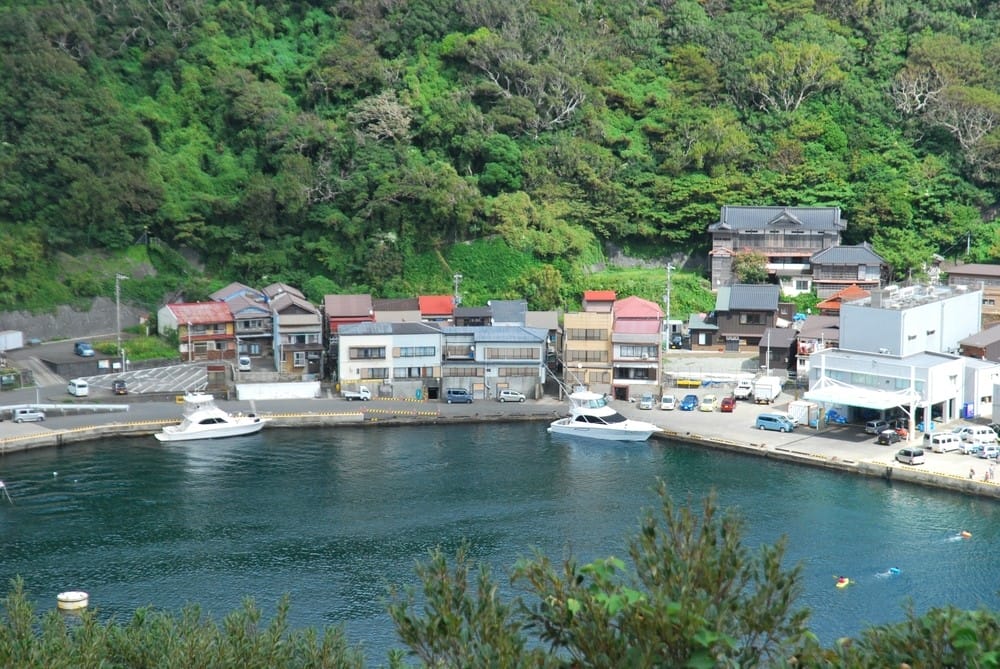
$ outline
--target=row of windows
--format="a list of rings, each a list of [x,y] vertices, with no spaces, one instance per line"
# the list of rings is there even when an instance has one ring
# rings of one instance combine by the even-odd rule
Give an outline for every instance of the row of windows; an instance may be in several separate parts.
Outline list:
[[[393,377],[397,379],[416,378],[432,378],[436,376],[434,367],[395,367],[393,370]]]
[[[587,329],[581,328],[570,328],[566,330],[566,340],[596,341],[607,341],[610,332],[606,329],[597,329],[591,328]]]
[[[282,336],[282,343],[290,345],[296,345],[317,344],[321,343],[321,338],[319,334],[291,334]]]
[[[593,371],[593,370],[586,373],[590,383],[611,383],[611,376],[609,371]]]
[[[394,357],[431,357],[436,355],[436,347],[432,346],[411,346],[409,347],[401,347],[394,350]]]
[[[536,361],[541,359],[540,349],[536,347],[490,347],[486,349],[486,360],[523,360]]]
[[[566,362],[608,362],[609,358],[608,352],[604,350],[579,350],[571,349],[566,352]]]
[[[910,379],[888,377],[862,372],[852,372],[836,370],[827,370],[826,375],[832,379],[856,386],[872,388],[887,391],[896,391],[910,389]],[[923,380],[916,379],[913,384],[916,392],[923,393],[925,384]]]
[[[657,377],[655,369],[641,368],[616,368],[615,372],[616,378],[626,380],[655,380]]]
[[[379,359],[385,359],[386,355],[386,350],[384,346],[382,347],[353,347],[349,348],[348,355],[349,359],[354,360]]]
[[[442,376],[449,377],[480,377],[484,375],[482,368],[470,367],[463,368],[459,367],[448,367],[443,369],[443,373]]]
[[[538,371],[537,367],[501,367],[497,369],[499,377],[538,377]]]
[[[618,356],[622,358],[655,358],[658,350],[658,346],[636,345],[620,345],[618,349]]]

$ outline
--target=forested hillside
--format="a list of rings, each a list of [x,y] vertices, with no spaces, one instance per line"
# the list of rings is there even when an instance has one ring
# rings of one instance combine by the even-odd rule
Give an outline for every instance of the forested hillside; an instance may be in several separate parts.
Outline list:
[[[93,249],[120,252],[147,233],[166,249],[196,249],[214,276],[397,295],[450,290],[455,242],[491,239],[502,265],[475,279],[496,297],[527,295],[535,309],[561,304],[608,240],[645,255],[706,252],[706,230],[724,204],[837,205],[848,219],[847,244],[869,239],[900,276],[920,272],[933,253],[985,262],[998,253],[993,215],[1000,178],[1000,13],[997,2],[964,0],[660,0],[656,2],[606,0],[6,0],[0,21],[0,308],[32,303],[37,283],[58,274],[56,258]],[[66,291],[86,295],[94,282],[66,281]]]

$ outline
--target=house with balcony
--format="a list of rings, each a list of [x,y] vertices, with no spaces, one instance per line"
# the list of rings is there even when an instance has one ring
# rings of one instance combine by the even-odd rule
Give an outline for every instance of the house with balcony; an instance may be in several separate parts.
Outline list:
[[[585,386],[591,391],[601,393],[610,393],[612,388],[611,339],[614,317],[609,309],[608,311],[586,311],[565,313],[563,321],[563,382],[571,389],[579,384]]]
[[[662,327],[664,312],[656,303],[633,296],[614,301],[611,338],[612,350],[612,392],[615,399],[627,400],[647,392],[658,394],[660,383],[660,353],[662,346]]]
[[[880,256],[874,252],[868,242],[860,245],[840,245],[831,247],[818,252],[812,256],[809,262],[812,279],[812,285],[818,297],[825,298],[835,295],[841,290],[851,286],[867,291],[880,287],[888,277],[889,269],[888,263]]]
[[[494,399],[502,388],[519,391],[529,398],[540,398],[547,373],[547,330],[518,326],[469,327],[447,326],[442,328],[443,343],[442,387],[462,387],[472,392],[475,399]]]
[[[688,324],[692,334],[692,350],[720,347],[727,351],[757,351],[766,330],[779,325],[779,287],[773,284],[737,284],[718,288],[715,309],[704,322],[706,326],[715,326],[715,330],[711,331],[698,329],[695,323]],[[706,345],[701,341],[712,342]]]
[[[344,325],[375,321],[375,313],[371,294],[331,294],[324,296],[323,307],[323,313],[326,320],[327,332],[331,338],[335,337],[340,326]]]
[[[978,289],[982,294],[981,314],[984,323],[991,323],[1000,321],[1000,265],[970,263],[966,264],[941,263],[939,267],[940,272],[946,275],[946,285],[953,286],[964,285],[973,290]]]
[[[835,348],[839,346],[840,332],[840,322],[839,315],[814,315],[809,316],[798,324],[795,347],[796,356],[795,365],[796,377],[801,380],[808,379],[809,371],[809,362],[811,354],[830,348]]]
[[[365,384],[378,396],[414,399],[437,399],[441,394],[442,336],[439,326],[417,322],[399,323],[362,322],[342,325],[338,332],[336,360],[338,384],[342,389],[354,389]]]
[[[179,358],[183,361],[233,361],[236,357],[236,344],[234,318],[226,303],[215,301],[167,304],[158,310],[157,317],[158,335],[167,336],[171,333],[177,334]]]
[[[323,335],[324,325],[321,311],[310,303],[299,290],[285,284],[276,283],[262,289],[273,313],[274,325],[273,342],[276,370],[282,374],[306,380],[321,379],[325,372]]]
[[[766,258],[766,269],[785,294],[792,295],[811,291],[810,259],[820,251],[839,245],[847,223],[842,219],[839,207],[723,206],[719,221],[709,226],[708,230],[712,239],[710,258],[712,290],[717,290],[737,282],[732,270],[733,259],[739,253],[749,251],[760,253]]]
[[[212,300],[223,302],[233,315],[238,354],[247,355],[253,358],[273,357],[273,315],[263,292],[234,281],[224,288],[214,292],[209,296]]]
[[[453,311],[453,317],[454,325],[459,326],[488,326],[492,324],[493,318],[492,310],[489,306],[481,307],[466,307],[456,306]]]

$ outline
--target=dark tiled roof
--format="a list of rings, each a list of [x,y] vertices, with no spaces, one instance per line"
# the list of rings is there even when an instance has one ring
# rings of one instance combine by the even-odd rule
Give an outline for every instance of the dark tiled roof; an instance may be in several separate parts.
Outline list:
[[[995,277],[1000,276],[1000,265],[971,263],[958,265],[944,264],[940,266],[940,270],[950,275],[976,277]]]
[[[728,311],[777,311],[780,292],[779,286],[771,284],[736,284],[730,287],[729,296]]]
[[[858,245],[843,245],[831,247],[818,252],[810,258],[810,264],[835,265],[872,265],[877,264],[882,265],[886,264],[885,260],[873,251],[868,243]]]
[[[985,347],[1000,341],[1000,326],[994,326],[979,332],[959,341],[958,344],[961,345],[975,347]]]
[[[527,311],[527,304],[526,300],[491,300],[487,303],[492,311],[493,320],[495,323],[518,324],[524,324]]]
[[[373,306],[376,311],[419,311],[419,302],[417,298],[385,298],[373,300]]]
[[[338,317],[342,318],[355,317],[365,317],[373,315],[373,307],[371,294],[330,294],[324,296],[324,309],[327,317]]]
[[[780,328],[772,327],[766,329],[760,341],[760,347],[783,348],[789,348],[799,333],[794,328]]]
[[[838,232],[846,229],[846,221],[841,219],[839,207],[787,207],[723,206],[721,212],[719,221],[709,226],[709,231],[726,230],[763,230],[775,228]]]

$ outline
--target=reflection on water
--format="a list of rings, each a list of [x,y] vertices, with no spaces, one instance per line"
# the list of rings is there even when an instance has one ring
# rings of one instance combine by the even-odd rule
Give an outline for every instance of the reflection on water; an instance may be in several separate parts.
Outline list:
[[[266,430],[258,435],[216,441],[161,444],[152,439],[125,439],[9,456],[0,461],[0,476],[15,503],[0,502],[4,552],[0,573],[6,580],[20,573],[43,609],[54,605],[56,592],[74,589],[90,591],[92,606],[121,620],[143,604],[174,610],[194,601],[212,615],[224,615],[252,596],[268,616],[283,593],[292,595],[292,625],[346,624],[349,639],[365,642],[373,662],[382,663],[387,649],[398,646],[383,603],[389,583],[413,583],[414,565],[438,545],[450,551],[467,541],[475,558],[489,564],[500,582],[515,560],[538,548],[556,560],[571,551],[581,560],[625,553],[625,543],[644,510],[656,506],[655,484],[662,477],[675,500],[696,502],[714,488],[723,506],[738,508],[746,521],[747,544],[752,548],[788,535],[790,560],[804,565],[805,590],[800,604],[813,609],[812,626],[824,642],[858,631],[864,624],[902,619],[901,604],[909,597],[919,610],[950,603],[966,608],[998,605],[995,588],[1000,572],[989,551],[998,535],[997,505],[991,501],[673,444],[618,444],[546,434],[544,424]],[[850,576],[851,588],[835,588],[836,575]]]

